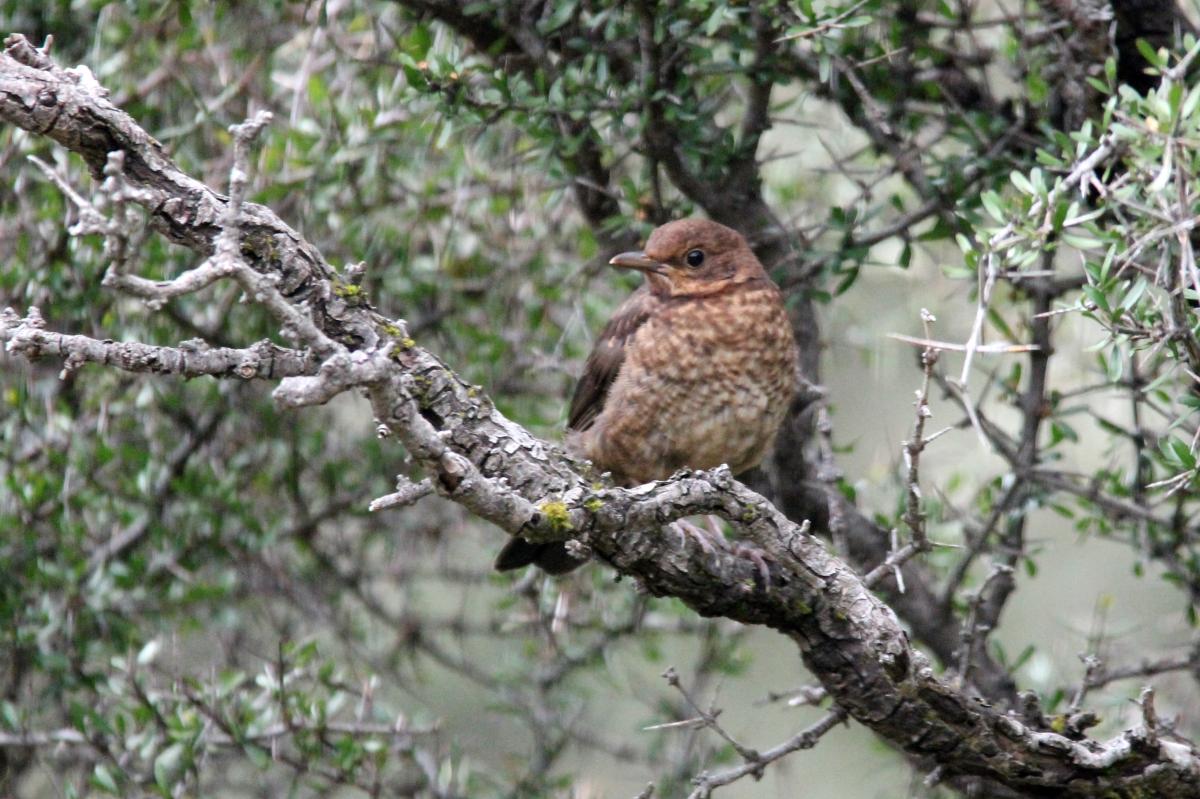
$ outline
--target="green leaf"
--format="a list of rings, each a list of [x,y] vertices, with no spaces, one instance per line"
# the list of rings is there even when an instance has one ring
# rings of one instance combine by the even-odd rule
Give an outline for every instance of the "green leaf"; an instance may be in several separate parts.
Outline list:
[[[1115,347],[1111,350],[1108,360],[1107,367],[1107,378],[1110,383],[1116,383],[1120,381],[1124,372],[1124,362],[1119,349]]]
[[[540,32],[544,34],[556,31],[564,26],[575,17],[578,4],[578,0],[558,0],[550,16],[542,19],[537,26]]]
[[[136,657],[136,662],[140,665],[146,665],[153,662],[161,650],[161,642],[157,639],[152,639],[143,646]]]
[[[1173,146],[1164,148],[1162,161],[1160,169],[1157,175],[1147,188],[1148,192],[1155,193],[1162,192],[1166,187],[1172,176],[1173,172]]]
[[[1030,643],[1021,651],[1017,658],[1007,665],[1008,672],[1014,672],[1018,670],[1029,661],[1036,651],[1036,647]]]
[[[998,222],[1003,224],[1006,220],[1006,216],[1004,212],[1003,204],[1000,197],[995,191],[987,190],[981,196],[981,201],[986,211]]]
[[[1062,230],[1064,223],[1073,210],[1077,207],[1075,203],[1060,202],[1055,205],[1052,221],[1052,229],[1057,232]]]
[[[261,770],[269,768],[272,763],[271,755],[266,749],[256,744],[250,743],[245,745],[243,750],[247,755],[253,765]]]
[[[1191,118],[1200,104],[1200,85],[1192,89],[1188,94],[1187,98],[1183,105],[1180,115],[1182,119],[1186,120]]]
[[[184,772],[186,765],[186,749],[183,743],[174,743],[163,750],[155,759],[153,765],[153,773],[156,784],[165,791],[169,791]]]
[[[1133,308],[1145,293],[1149,284],[1145,278],[1139,278],[1125,295],[1120,304],[1120,309],[1129,310]]]
[[[840,280],[833,292],[835,296],[841,295],[851,287],[855,283],[859,276],[861,270],[858,266],[854,266],[846,271]]]
[[[107,793],[117,796],[123,795],[117,782],[109,767],[103,764],[97,764],[94,768],[91,777],[91,784],[98,789]]]
[[[1138,38],[1136,41],[1136,46],[1139,52],[1150,66],[1158,70],[1162,70],[1166,68],[1167,64],[1167,52],[1165,48],[1157,50],[1144,39]]]
[[[1103,241],[1099,239],[1081,232],[1077,232],[1073,229],[1069,228],[1063,232],[1062,237],[1063,241],[1070,246],[1080,250],[1089,250],[1096,249],[1103,245]]]
[[[1011,328],[993,305],[987,308],[987,317],[992,324],[1004,337],[1010,341],[1014,341],[1016,337]]]
[[[1051,503],[1049,506],[1052,511],[1061,516],[1068,519],[1075,519],[1075,511],[1071,508],[1059,503]]]
[[[1017,189],[1023,193],[1030,195],[1034,195],[1037,193],[1033,185],[1025,175],[1018,171],[1013,171],[1010,175],[1010,180]]]
[[[0,701],[0,720],[8,730],[17,730],[20,725],[20,720],[19,715],[13,703],[7,700]]]
[[[1044,173],[1040,167],[1034,166],[1029,173],[1029,178],[1039,195],[1045,195],[1047,190]]]
[[[1167,93],[1167,103],[1171,110],[1172,119],[1179,119],[1184,97],[1184,87],[1177,81],[1170,81],[1166,83]]]
[[[1191,469],[1195,467],[1196,463],[1196,459],[1190,448],[1189,443],[1177,438],[1171,438],[1169,442],[1177,460],[1185,469]]]
[[[1105,258],[1101,266],[1099,278],[1102,283],[1107,280],[1111,267],[1115,260],[1117,252],[1117,247],[1115,244],[1110,246],[1106,253]]]

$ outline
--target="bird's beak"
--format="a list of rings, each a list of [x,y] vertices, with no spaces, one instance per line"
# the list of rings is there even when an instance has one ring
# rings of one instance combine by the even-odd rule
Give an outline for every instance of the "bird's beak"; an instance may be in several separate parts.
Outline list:
[[[666,269],[663,264],[649,257],[642,251],[632,251],[619,254],[610,259],[609,264],[618,267],[633,269],[648,273],[659,274],[666,274]]]

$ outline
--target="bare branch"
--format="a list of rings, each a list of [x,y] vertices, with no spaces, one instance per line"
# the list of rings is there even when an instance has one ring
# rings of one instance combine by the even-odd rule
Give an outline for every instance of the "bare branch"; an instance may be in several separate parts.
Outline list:
[[[847,713],[839,707],[835,706],[820,719],[783,743],[761,753],[757,763],[746,763],[715,774],[702,774],[696,781],[698,787],[689,795],[689,799],[707,799],[715,788],[723,786],[759,772],[763,766],[794,752],[814,747],[821,737],[847,718]]]
[[[186,342],[175,348],[131,342],[104,341],[81,335],[64,334],[46,331],[39,310],[32,307],[23,319],[10,309],[0,312],[0,339],[9,353],[31,359],[51,357],[64,359],[64,370],[71,371],[87,363],[113,367],[129,372],[176,375],[187,378],[202,376],[244,379],[279,379],[316,373],[318,366],[317,358],[310,353],[279,347],[265,340],[246,348],[210,348],[201,340]]]
[[[669,667],[662,675],[671,687],[675,688],[683,697],[687,705],[693,712],[697,713],[702,724],[712,730],[729,744],[743,759],[747,764],[758,766],[760,775],[762,762],[759,753],[745,746],[732,737],[716,720],[721,710],[715,708],[705,711],[696,702],[688,691],[684,688],[674,667]]]

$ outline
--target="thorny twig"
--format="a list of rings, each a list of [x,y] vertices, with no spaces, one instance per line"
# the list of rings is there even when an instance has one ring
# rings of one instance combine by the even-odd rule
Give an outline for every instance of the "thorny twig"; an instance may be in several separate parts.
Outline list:
[[[995,581],[1010,574],[1013,567],[1002,562],[994,565],[981,586],[969,599],[969,611],[961,632],[962,643],[958,666],[958,683],[964,686],[970,684],[970,673],[973,667],[978,646],[985,640],[991,629],[979,623],[980,608],[987,596],[987,591]]]
[[[904,459],[907,467],[907,500],[903,520],[911,532],[913,541],[921,551],[929,548],[926,532],[924,515],[921,510],[921,492],[919,482],[919,469],[920,455],[931,439],[924,438],[925,421],[932,415],[928,405],[928,398],[932,372],[938,359],[938,350],[928,346],[922,353],[921,359],[923,370],[922,384],[916,395],[914,424],[912,438],[903,444]],[[928,310],[922,309],[921,318],[928,339],[930,334],[929,327],[936,319]]]
[[[668,684],[679,692],[687,704],[697,715],[701,723],[715,732],[728,743],[743,759],[747,764],[757,764],[761,763],[761,757],[757,751],[746,747],[735,739],[717,722],[717,718],[720,714],[720,710],[713,708],[707,711],[703,710],[695,701],[688,691],[684,688],[674,667],[670,667],[662,674]]]
[[[921,510],[921,491],[919,481],[920,454],[929,443],[947,432],[950,428],[945,429],[927,438],[924,434],[925,422],[932,415],[927,404],[931,379],[938,356],[938,350],[927,346],[922,352],[921,358],[923,375],[921,386],[916,392],[913,432],[911,439],[901,444],[906,468],[906,505],[902,519],[912,534],[912,541],[903,547],[899,547],[895,528],[891,530],[892,542],[891,553],[885,561],[866,575],[864,579],[868,586],[875,586],[890,570],[894,575],[898,590],[903,594],[905,589],[901,568],[911,557],[927,551],[933,546],[927,537],[924,516]],[[927,310],[922,308],[921,317],[927,340],[930,335],[930,325],[936,318]]]
[[[696,786],[687,799],[708,799],[715,788],[727,785],[746,776],[759,774],[763,767],[795,751],[812,748],[824,735],[846,719],[848,714],[840,706],[834,706],[820,719],[786,741],[761,753],[757,764],[745,763],[714,774],[705,773],[696,778]]]

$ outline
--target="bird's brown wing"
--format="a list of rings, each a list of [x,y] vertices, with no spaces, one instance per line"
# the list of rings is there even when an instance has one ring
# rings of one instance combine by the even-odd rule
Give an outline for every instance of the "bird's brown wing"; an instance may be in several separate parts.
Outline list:
[[[581,432],[589,428],[603,409],[609,391],[624,361],[626,345],[639,328],[653,315],[661,303],[644,284],[621,305],[601,332],[587,360],[570,405],[567,424],[567,430]]]
[[[567,427],[570,431],[581,432],[589,428],[603,409],[606,398],[624,360],[626,344],[646,320],[658,310],[659,302],[644,284],[620,306],[600,334],[587,360],[570,405]],[[546,572],[556,575],[567,573],[586,561],[572,556],[562,542],[531,543],[515,536],[504,545],[494,564],[497,571],[507,571],[535,563]]]

